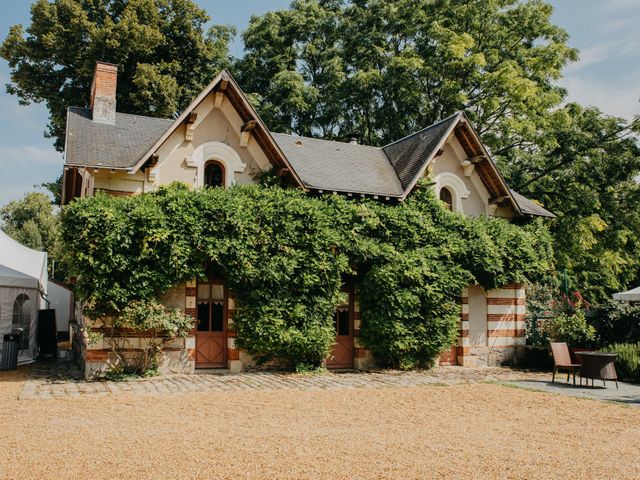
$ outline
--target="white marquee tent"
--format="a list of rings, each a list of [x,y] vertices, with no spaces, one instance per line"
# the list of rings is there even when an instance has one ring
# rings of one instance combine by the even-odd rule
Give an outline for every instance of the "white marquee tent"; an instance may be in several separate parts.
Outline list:
[[[47,253],[35,251],[20,244],[0,230],[0,356],[2,352],[2,338],[5,334],[22,332],[18,360],[20,364],[32,361],[36,354],[36,331],[38,310],[45,308],[46,302],[45,298],[47,291]]]
[[[613,294],[613,299],[623,301],[632,302],[636,302],[640,301],[640,286],[633,289],[625,292],[621,292]]]

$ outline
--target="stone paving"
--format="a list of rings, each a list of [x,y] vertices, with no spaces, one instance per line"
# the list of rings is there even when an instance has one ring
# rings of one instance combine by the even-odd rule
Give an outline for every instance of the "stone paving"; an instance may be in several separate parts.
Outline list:
[[[409,371],[332,372],[304,375],[279,372],[248,372],[237,374],[222,372],[197,373],[193,375],[175,375],[117,382],[109,381],[84,381],[80,371],[75,364],[69,361],[52,361],[33,364],[21,394],[20,399],[45,399],[59,397],[102,396],[126,393],[150,395],[167,394],[182,394],[190,392],[212,392],[262,390],[268,391],[287,390],[326,390],[368,388],[382,388],[450,385],[476,383],[500,383],[550,393],[623,403],[640,407],[640,385],[619,382],[620,388],[616,390],[614,382],[607,382],[606,388],[600,385],[584,387],[575,387],[563,382],[563,377],[553,385],[550,381],[550,373],[502,368],[437,367],[427,371]]]
[[[120,393],[153,394],[258,390],[324,390],[366,388],[381,388],[492,382],[500,383],[536,380],[549,377],[546,373],[523,371],[501,368],[437,367],[427,371],[402,372],[398,371],[350,372],[301,375],[278,372],[249,372],[237,374],[223,373],[197,373],[193,375],[175,375],[118,382],[106,381],[87,382],[82,379],[80,371],[70,362],[44,362],[34,364],[31,369],[20,398],[24,399],[85,396],[86,395],[103,396]]]
[[[528,389],[557,394],[625,404],[632,406],[640,407],[640,384],[634,384],[622,382],[618,382],[619,388],[616,388],[614,381],[607,381],[605,386],[602,381],[596,380],[593,388],[590,384],[586,386],[573,386],[572,384],[559,381],[551,383],[548,378],[535,380],[533,379],[514,382],[507,382],[516,386]]]

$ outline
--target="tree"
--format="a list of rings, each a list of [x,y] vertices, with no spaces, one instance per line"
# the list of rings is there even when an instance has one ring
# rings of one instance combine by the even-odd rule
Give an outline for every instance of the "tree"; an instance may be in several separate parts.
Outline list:
[[[20,201],[12,201],[0,209],[0,226],[4,232],[15,240],[26,246],[35,250],[48,252],[50,271],[55,261],[60,258],[59,227],[59,218],[52,205],[50,197],[46,194],[38,192],[27,193]],[[60,279],[63,272],[59,270],[55,276]]]
[[[255,93],[259,109],[273,129],[326,137],[341,137],[355,130],[367,144],[381,145],[425,127],[458,110],[465,109],[487,144],[503,155],[515,147],[530,144],[537,131],[544,128],[548,109],[559,104],[566,93],[554,84],[564,65],[576,58],[577,52],[566,45],[567,33],[550,22],[552,7],[540,1],[496,0],[473,2],[457,0],[299,0],[293,2],[290,9],[253,17],[244,36],[247,54],[235,67],[245,90]]]
[[[164,117],[168,117],[185,107],[192,99],[228,62],[228,44],[235,32],[231,26],[214,25],[205,31],[204,26],[211,18],[191,0],[73,0],[38,0],[31,7],[31,23],[25,31],[21,25],[14,25],[0,48],[0,55],[8,61],[11,71],[11,81],[6,91],[19,97],[21,103],[46,102],[50,116],[47,135],[54,138],[57,150],[63,150],[67,106],[88,106],[95,61],[99,60],[119,64],[119,80],[117,97],[118,111]]]
[[[492,0],[472,2],[459,0],[297,0],[288,9],[253,18],[243,36],[248,54],[236,64],[243,87],[251,92],[258,109],[273,129],[306,135],[339,138],[356,131],[367,144],[384,145],[433,123],[458,110],[465,110],[512,187],[541,202],[559,216],[551,224],[558,268],[566,268],[574,288],[582,289],[590,302],[599,302],[614,290],[625,288],[640,277],[640,213],[637,208],[640,192],[636,179],[640,173],[639,122],[627,122],[575,104],[561,106],[566,93],[554,83],[565,65],[577,58],[577,51],[567,46],[567,32],[551,23],[552,7],[540,0]]]
[[[614,291],[625,289],[640,277],[640,185],[637,180],[640,174],[640,145],[638,141],[640,122],[605,115],[596,108],[584,108],[574,103],[549,114],[550,119],[542,146],[527,153],[522,152],[504,167],[514,187],[532,197],[540,200],[559,217],[550,225],[555,239],[556,260],[559,268],[566,268],[575,288],[581,289],[590,302],[602,302]]]

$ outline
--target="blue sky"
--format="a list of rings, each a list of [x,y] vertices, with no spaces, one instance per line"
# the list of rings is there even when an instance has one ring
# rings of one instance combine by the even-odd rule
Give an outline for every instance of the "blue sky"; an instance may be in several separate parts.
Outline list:
[[[554,22],[567,30],[571,36],[570,45],[581,50],[580,61],[568,67],[559,83],[569,90],[569,99],[587,105],[595,105],[605,112],[629,118],[640,112],[640,24],[640,0],[551,0],[555,8]],[[0,206],[9,201],[20,198],[35,185],[55,179],[63,166],[62,155],[53,149],[51,140],[43,137],[47,121],[47,112],[43,105],[20,106],[16,98],[5,93],[4,86],[9,80],[9,69],[6,61],[0,59],[0,159]],[[198,0],[199,4],[210,13],[215,23],[227,23],[237,26],[240,32],[245,28],[251,16],[287,7],[290,0]],[[0,38],[5,38],[11,25],[19,23],[29,25],[31,0],[2,0],[0,7]],[[232,48],[232,54],[239,55],[243,52],[241,43],[238,39]]]

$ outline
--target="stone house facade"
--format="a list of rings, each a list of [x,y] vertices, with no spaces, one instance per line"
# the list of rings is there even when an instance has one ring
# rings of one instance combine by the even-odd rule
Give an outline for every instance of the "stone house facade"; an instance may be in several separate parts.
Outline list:
[[[340,142],[275,133],[268,130],[228,71],[221,72],[176,119],[163,119],[120,113],[116,109],[117,65],[97,63],[89,108],[68,108],[63,189],[63,205],[78,197],[92,196],[98,190],[113,195],[133,195],[151,191],[164,184],[179,181],[195,187],[225,187],[256,182],[257,174],[273,169],[287,185],[310,193],[368,197],[391,203],[404,201],[422,177],[429,176],[437,195],[451,210],[473,216],[483,215],[508,219],[526,215],[553,217],[551,213],[509,188],[464,113],[459,112],[435,124],[381,148],[358,144],[356,140]],[[178,308],[197,319],[197,329],[186,340],[176,340],[167,350],[163,370],[189,372],[197,368],[224,368],[237,372],[253,365],[250,355],[236,348],[233,334],[234,298],[220,280],[213,277],[207,282],[192,282],[172,288],[161,300],[165,305]],[[525,292],[521,286],[513,285],[487,292],[474,285],[465,290],[461,303],[460,334],[457,346],[440,358],[442,363],[484,365],[500,363],[512,354],[516,346],[524,343]],[[360,310],[354,292],[347,289],[342,303],[336,312],[336,342],[333,354],[327,360],[327,367],[364,369],[373,366],[373,356],[359,344]],[[107,346],[100,342],[85,346],[84,357],[87,376],[103,367],[110,355]],[[139,344],[146,339],[133,339]]]

